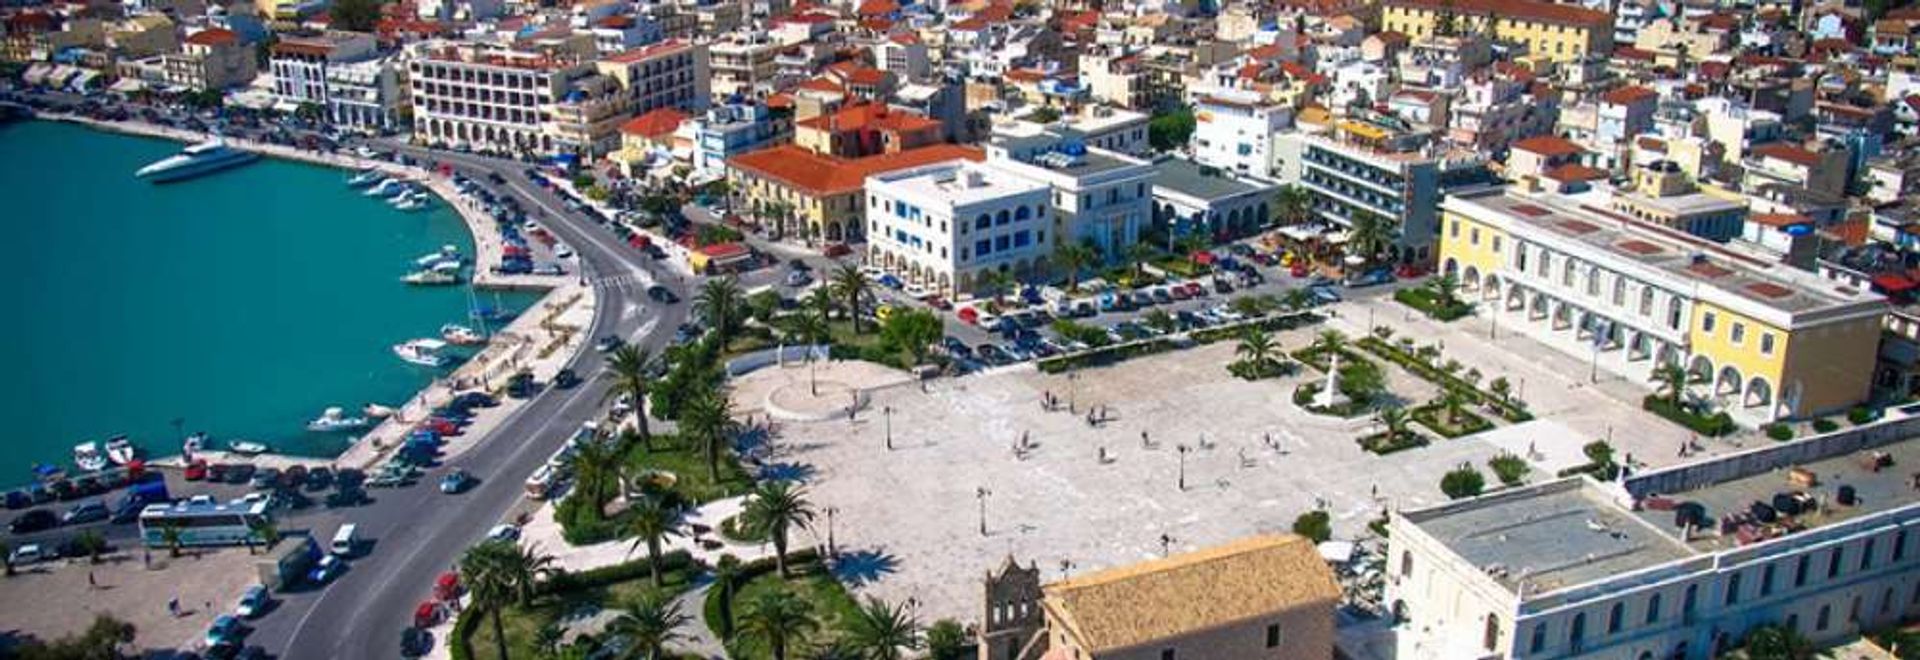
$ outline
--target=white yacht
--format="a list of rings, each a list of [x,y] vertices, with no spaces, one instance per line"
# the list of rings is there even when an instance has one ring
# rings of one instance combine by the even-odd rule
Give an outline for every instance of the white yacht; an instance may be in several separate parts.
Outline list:
[[[318,417],[307,424],[307,429],[312,432],[334,432],[358,429],[369,425],[369,420],[364,417],[346,417],[343,408],[338,407],[329,407]]]
[[[448,362],[448,358],[438,352],[447,346],[447,342],[436,339],[423,339],[410,340],[394,346],[393,351],[402,360],[412,364],[430,367],[442,367]]]
[[[157,182],[177,181],[247,163],[259,158],[257,154],[229,147],[219,137],[186,147],[179,153],[146,166],[136,172],[135,177]]]
[[[130,442],[126,436],[120,435],[109,439],[105,444],[106,455],[115,464],[124,466],[139,458],[140,450]]]
[[[76,466],[85,471],[98,471],[105,468],[108,463],[108,458],[100,450],[96,442],[85,442],[75,446],[73,450],[73,456]]]

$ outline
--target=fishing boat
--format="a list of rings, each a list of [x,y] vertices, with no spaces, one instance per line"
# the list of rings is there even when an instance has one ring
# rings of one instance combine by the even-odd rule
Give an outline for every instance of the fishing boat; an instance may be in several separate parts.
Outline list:
[[[460,276],[456,273],[445,272],[437,269],[429,269],[410,273],[402,278],[403,282],[415,285],[445,285],[456,284],[461,281]]]
[[[385,177],[378,169],[368,168],[370,169],[360,170],[347,180],[347,186],[356,188],[373,185]]]
[[[85,442],[73,446],[73,457],[75,465],[84,471],[98,471],[104,469],[108,464],[109,458],[100,451],[98,444],[94,442]]]
[[[109,439],[105,444],[106,456],[115,464],[124,466],[139,458],[140,451],[136,446],[132,445],[125,435],[120,435]]]
[[[312,432],[334,432],[352,430],[362,428],[369,424],[369,420],[364,417],[346,417],[343,409],[339,407],[330,407],[325,409],[321,415],[308,423],[306,428]]]
[[[444,246],[438,251],[424,255],[416,259],[414,263],[421,268],[428,268],[439,262],[450,260],[464,261],[457,246],[449,244]]]
[[[241,440],[235,440],[229,444],[229,449],[232,453],[248,456],[256,456],[271,451],[269,446],[263,443],[253,441]]]
[[[363,194],[370,197],[386,197],[392,195],[395,191],[404,187],[405,183],[396,179],[390,178],[383,178],[366,190]]]
[[[381,419],[393,416],[397,411],[393,408],[375,403],[368,403],[363,408],[363,414],[370,418]]]
[[[443,325],[440,329],[441,338],[451,344],[456,345],[474,345],[486,343],[486,338],[474,329],[459,325],[450,323]]]
[[[395,345],[392,350],[402,360],[412,364],[431,367],[440,367],[447,364],[448,358],[438,352],[447,346],[447,342],[441,340],[424,338],[410,340],[401,344]]]
[[[410,183],[403,182],[387,195],[387,200],[391,203],[395,203],[408,197],[415,193],[417,189]]]

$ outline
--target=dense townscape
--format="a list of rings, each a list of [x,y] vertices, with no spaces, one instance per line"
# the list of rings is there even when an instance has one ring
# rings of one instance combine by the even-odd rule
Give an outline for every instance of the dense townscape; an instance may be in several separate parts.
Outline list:
[[[172,435],[99,427],[64,460],[7,473],[0,551],[0,658],[623,658],[1092,660],[1582,658],[1920,658],[1920,33],[1920,9],[1885,0],[1222,0],[842,0],[15,0],[0,5],[0,145],[88,134],[170,140],[178,153],[136,169],[91,168],[67,191],[0,176],[10,198],[85,196],[96,181],[184,195],[283,162],[326,173],[328,198],[363,204],[399,242],[465,236],[413,259],[388,291],[445,291],[466,314],[377,356],[423,389],[406,401],[331,407],[281,436],[171,421]],[[308,273],[287,259],[259,278],[349,279],[339,271]],[[254,213],[271,216],[293,193],[260,188]],[[17,234],[69,218],[26,217]],[[333,333],[336,313],[301,322]]]

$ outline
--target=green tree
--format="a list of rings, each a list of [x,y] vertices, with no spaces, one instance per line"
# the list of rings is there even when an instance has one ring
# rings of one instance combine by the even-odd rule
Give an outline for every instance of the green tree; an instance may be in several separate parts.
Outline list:
[[[1375,413],[1374,419],[1385,428],[1390,440],[1396,440],[1407,431],[1410,416],[1403,407],[1390,405],[1383,407]]]
[[[1391,246],[1398,236],[1398,230],[1392,219],[1378,213],[1361,210],[1354,214],[1348,240],[1348,244],[1353,246],[1368,264],[1377,262]]]
[[[1443,493],[1452,499],[1461,499],[1478,495],[1483,491],[1485,484],[1484,476],[1469,464],[1464,463],[1443,475],[1440,486]]]
[[[328,12],[333,22],[333,26],[338,29],[357,32],[371,32],[379,20],[382,0],[336,0],[328,7]]]
[[[731,342],[739,323],[743,319],[746,305],[744,296],[736,280],[730,276],[710,280],[704,284],[694,303],[694,311],[712,327],[718,339],[718,344],[722,349]]]
[[[773,660],[786,660],[789,648],[802,636],[816,629],[819,625],[810,604],[783,586],[761,593],[743,609],[741,624],[742,631],[763,638],[770,649]]]
[[[1608,466],[1613,465],[1614,450],[1609,443],[1603,440],[1597,440],[1583,445],[1583,453],[1593,465]]]
[[[1305,309],[1313,303],[1313,294],[1303,288],[1295,288],[1289,290],[1282,295],[1282,302],[1284,306],[1291,310],[1298,310]]]
[[[1346,335],[1338,330],[1329,329],[1321,331],[1313,343],[1313,349],[1330,354],[1343,352],[1347,342]]]
[[[28,637],[9,648],[7,657],[16,657],[22,660],[85,660],[116,659],[128,657],[122,653],[123,647],[133,642],[136,630],[133,625],[110,615],[102,614],[96,616],[87,629],[79,633],[66,635],[50,642]]]
[[[570,460],[577,492],[569,497],[585,497],[597,520],[601,516],[605,506],[618,493],[620,468],[622,457],[615,444],[606,439],[596,435],[579,442]]]
[[[606,395],[609,400],[624,395],[634,402],[634,410],[637,421],[638,438],[644,451],[649,453],[653,450],[651,442],[652,437],[645,405],[648,399],[652,379],[649,374],[656,368],[657,359],[646,349],[630,344],[621,347],[614,352],[607,364],[607,373],[613,382]]]
[[[656,495],[641,495],[634,498],[627,513],[626,532],[634,538],[628,554],[644,545],[646,549],[652,584],[655,588],[664,587],[660,564],[662,544],[668,537],[680,535],[680,512],[666,502],[664,497]]]
[[[1458,278],[1451,274],[1444,274],[1430,279],[1426,286],[1432,292],[1437,308],[1443,310],[1454,308],[1461,304],[1458,294],[1461,288]]]
[[[1652,377],[1658,384],[1657,395],[1663,398],[1670,404],[1677,407],[1681,404],[1686,388],[1691,381],[1691,377],[1684,368],[1677,364],[1662,364],[1653,371]]]
[[[1144,242],[1137,242],[1125,247],[1124,254],[1128,262],[1132,264],[1136,278],[1145,276],[1145,266],[1156,256],[1157,252],[1152,246]]]
[[[1489,459],[1488,464],[1503,485],[1512,486],[1522,483],[1531,469],[1525,460],[1513,454],[1504,452]]]
[[[809,315],[817,318],[824,327],[830,320],[831,315],[836,305],[834,286],[820,286],[814,288],[804,299],[802,305]]]
[[[1742,646],[1749,660],[1808,660],[1815,656],[1813,645],[1805,638],[1792,629],[1780,625],[1768,624],[1755,627],[1748,632]]]
[[[928,629],[926,635],[926,645],[930,660],[962,660],[964,650],[967,644],[967,635],[962,625],[953,619],[941,619],[934,622]]]
[[[989,269],[980,273],[976,278],[976,284],[977,288],[985,289],[992,292],[992,300],[996,306],[1002,304],[1006,295],[1018,286],[1018,279],[1009,271],[994,269]]]
[[[1292,524],[1292,533],[1307,538],[1317,543],[1322,543],[1330,540],[1332,534],[1330,514],[1323,510],[1314,510],[1300,514]]]
[[[1509,380],[1503,376],[1497,377],[1489,383],[1489,389],[1491,393],[1502,401],[1507,403],[1512,392],[1512,388]]]
[[[1041,106],[1029,112],[1026,116],[1026,120],[1034,123],[1043,124],[1049,124],[1059,120],[1061,116],[1060,111],[1050,106]]]
[[[1438,397],[1437,402],[1444,412],[1446,417],[1446,421],[1449,426],[1457,426],[1460,422],[1461,415],[1470,400],[1467,393],[1457,387],[1445,387]]]
[[[795,488],[787,482],[770,481],[759,484],[748,498],[743,512],[754,533],[764,535],[773,541],[778,572],[783,579],[791,577],[785,556],[790,532],[795,527],[804,528],[810,524],[816,515],[812,505],[806,498],[804,489]]]
[[[1142,322],[1151,327],[1163,333],[1171,333],[1178,329],[1178,323],[1172,315],[1163,309],[1154,309],[1142,317]]]
[[[872,283],[863,271],[851,264],[845,264],[840,267],[833,276],[832,286],[835,292],[844,300],[847,312],[855,334],[863,334],[861,307],[862,301],[871,294]]]
[[[624,653],[619,657],[623,659],[634,658],[654,660],[664,657],[664,645],[683,637],[674,630],[691,620],[670,597],[657,593],[648,593],[627,602],[622,613],[607,624],[607,635],[623,640]]]
[[[719,483],[718,467],[724,444],[730,440],[734,429],[730,402],[724,392],[709,390],[697,395],[683,404],[680,421],[682,433],[692,439],[701,447],[708,469],[710,480]]]
[[[850,646],[869,660],[899,660],[902,656],[901,650],[911,651],[920,649],[923,644],[916,619],[902,605],[891,605],[878,598],[868,597],[847,623],[847,640]]]
[[[1149,123],[1148,130],[1149,145],[1157,151],[1172,151],[1186,145],[1197,126],[1196,117],[1191,107],[1182,106],[1167,112],[1155,114]]]
[[[565,641],[565,628],[557,622],[548,622],[539,627],[534,634],[534,647],[538,650],[542,657],[556,660],[561,657],[566,646]]]
[[[1298,225],[1312,218],[1312,193],[1299,184],[1287,184],[1276,191],[1274,201],[1276,215],[1285,225]]]
[[[738,583],[745,575],[743,567],[738,557],[731,554],[723,554],[714,562],[713,573],[714,586],[720,591],[720,597],[717,602],[719,613],[718,629],[715,631],[723,638],[730,638],[734,631],[733,602]]]
[[[1269,334],[1257,328],[1249,328],[1241,337],[1235,350],[1237,356],[1251,364],[1256,372],[1263,372],[1276,362],[1275,356],[1280,350],[1278,345]]]
[[[184,532],[182,526],[176,522],[170,522],[161,524],[160,537],[160,542],[168,548],[170,557],[177,559],[180,555],[184,540]]]
[[[1090,245],[1082,243],[1065,243],[1054,250],[1054,260],[1064,272],[1067,278],[1069,291],[1076,291],[1079,283],[1079,277],[1082,271],[1097,261],[1098,257],[1097,251]]]
[[[269,518],[263,516],[258,518],[248,518],[245,522],[248,529],[246,544],[249,554],[255,554],[255,543],[270,547],[276,543],[279,537],[279,531],[277,525]],[[104,547],[104,538],[100,542]]]
[[[818,315],[810,313],[802,313],[790,316],[785,319],[788,340],[796,343],[813,345],[825,342],[830,338],[830,328],[825,319]]]
[[[925,362],[931,346],[940,340],[944,332],[944,323],[931,312],[923,309],[903,309],[894,311],[881,325],[881,334],[884,345],[908,352],[916,365]]]
[[[509,653],[502,611],[513,601],[515,576],[511,575],[507,555],[517,553],[511,542],[490,540],[469,548],[459,561],[459,570],[473,607],[489,617],[495,642],[497,660],[507,660]]]
[[[99,532],[92,530],[85,530],[75,537],[74,542],[78,548],[86,552],[91,564],[98,564],[102,553],[108,548],[108,542]]]

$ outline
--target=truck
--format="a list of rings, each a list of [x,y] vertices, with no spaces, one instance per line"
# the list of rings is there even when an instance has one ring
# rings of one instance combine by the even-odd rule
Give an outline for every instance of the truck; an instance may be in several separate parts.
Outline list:
[[[165,480],[160,477],[132,484],[114,509],[111,519],[113,523],[129,523],[138,520],[141,512],[147,505],[171,501]]]

